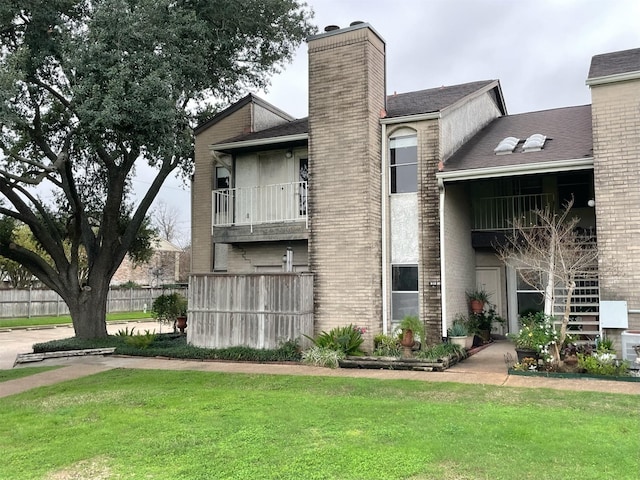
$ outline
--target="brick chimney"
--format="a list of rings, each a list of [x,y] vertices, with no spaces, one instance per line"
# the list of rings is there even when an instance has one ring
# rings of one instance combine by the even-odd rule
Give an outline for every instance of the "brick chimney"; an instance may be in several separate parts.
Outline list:
[[[328,27],[324,33],[309,38],[309,158],[310,188],[309,193],[310,223],[309,255],[311,268],[315,275],[314,295],[316,332],[348,324],[353,324],[367,329],[366,348],[371,349],[373,333],[380,331],[382,322],[381,221],[381,138],[380,113],[385,107],[385,41],[368,23],[354,22],[347,28]]]

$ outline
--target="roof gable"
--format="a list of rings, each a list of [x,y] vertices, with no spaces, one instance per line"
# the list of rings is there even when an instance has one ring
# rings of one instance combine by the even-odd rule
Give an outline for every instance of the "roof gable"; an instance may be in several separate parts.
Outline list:
[[[212,118],[197,126],[194,130],[194,134],[196,135],[214,125],[223,119],[228,117],[240,110],[247,105],[251,103],[258,105],[263,108],[280,117],[285,121],[292,121],[294,118],[273,105],[250,93],[244,97],[223,110],[214,115]]]
[[[387,118],[433,113],[441,111],[455,104],[467,96],[482,90],[490,86],[495,83],[496,88],[499,88],[497,80],[485,80],[450,86],[446,86],[418,91],[391,95],[387,97]],[[502,100],[496,97],[496,101],[502,111],[506,113],[504,107]]]

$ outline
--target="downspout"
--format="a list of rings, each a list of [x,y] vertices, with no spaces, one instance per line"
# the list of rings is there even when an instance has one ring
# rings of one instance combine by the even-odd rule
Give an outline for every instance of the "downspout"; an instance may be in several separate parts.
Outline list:
[[[444,208],[445,196],[445,189],[443,179],[437,178],[439,194],[439,224],[440,246],[440,287],[441,291],[442,333],[443,338],[447,336],[446,319],[447,318],[446,297],[445,256],[445,245],[444,222],[445,212]]]
[[[381,224],[382,246],[382,318],[383,324],[382,333],[388,335],[388,279],[388,255],[387,250],[388,246],[387,235],[387,205],[388,201],[386,173],[387,151],[386,124],[381,124],[382,129],[381,134],[382,138],[381,165]]]

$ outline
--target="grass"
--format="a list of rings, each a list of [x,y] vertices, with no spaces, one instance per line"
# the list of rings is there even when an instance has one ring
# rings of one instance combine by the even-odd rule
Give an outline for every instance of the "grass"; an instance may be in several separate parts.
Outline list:
[[[39,367],[29,367],[19,368],[8,370],[0,370],[0,382],[12,380],[47,371],[59,368],[62,368],[59,366],[41,366]]]
[[[0,319],[0,328],[7,328],[26,327],[37,326],[56,325],[71,324],[71,317],[67,315],[68,316],[49,316],[25,318],[20,318]],[[114,321],[134,320],[147,319],[151,319],[151,314],[148,312],[143,312],[120,312],[107,314],[107,322]]]
[[[636,479],[640,466],[640,422],[637,411],[637,396],[408,381],[385,381],[366,379],[246,375],[201,372],[114,370],[0,399],[0,479],[122,478],[185,479],[447,479]]]

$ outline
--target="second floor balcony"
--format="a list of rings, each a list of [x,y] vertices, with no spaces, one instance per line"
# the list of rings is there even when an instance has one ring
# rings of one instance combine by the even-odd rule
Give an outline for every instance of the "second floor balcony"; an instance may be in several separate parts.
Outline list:
[[[260,186],[219,189],[212,192],[213,211],[212,220],[214,242],[231,243],[246,241],[269,241],[302,239],[308,237],[308,215],[307,198],[308,186],[306,181],[293,182]]]
[[[544,208],[548,205],[554,205],[554,197],[552,194],[542,193],[540,194],[501,196],[481,198],[474,199],[473,203],[472,218],[472,229],[476,231],[495,231],[508,230],[513,228],[513,220],[516,218],[528,220],[535,225],[536,219],[535,210]]]

